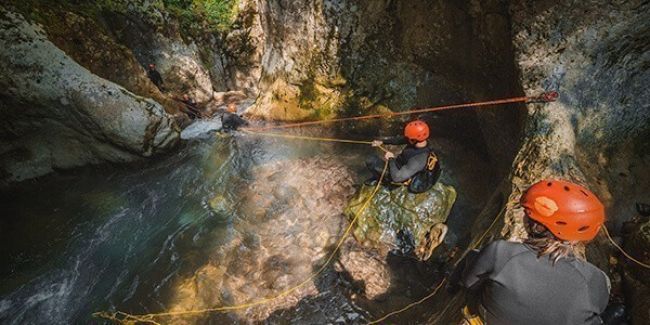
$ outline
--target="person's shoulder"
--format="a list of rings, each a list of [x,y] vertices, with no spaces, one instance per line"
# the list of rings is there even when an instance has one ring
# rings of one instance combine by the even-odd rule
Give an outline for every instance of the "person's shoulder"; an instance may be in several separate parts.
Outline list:
[[[497,254],[502,255],[514,255],[523,252],[527,251],[527,249],[523,243],[510,241],[501,239],[500,240],[496,240],[487,245],[486,249],[490,250],[494,250]]]
[[[609,283],[609,278],[606,273],[595,265],[587,261],[583,260],[577,260],[580,270],[587,282],[594,282],[592,281],[600,282],[604,282]]]

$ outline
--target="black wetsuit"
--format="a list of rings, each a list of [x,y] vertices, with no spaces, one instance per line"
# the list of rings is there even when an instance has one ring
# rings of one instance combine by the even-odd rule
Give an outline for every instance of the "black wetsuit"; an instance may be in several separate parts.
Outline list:
[[[147,74],[149,79],[154,83],[159,90],[162,90],[163,80],[160,74],[157,70],[153,69],[149,69]]]
[[[197,106],[196,102],[190,98],[191,99],[185,100],[180,100],[184,105],[185,106],[185,110],[190,118],[195,119],[200,117],[201,115]]]
[[[439,163],[436,163],[435,169],[431,171],[426,170],[427,164],[429,157],[433,152],[430,147],[417,148],[409,143],[404,136],[381,139],[383,143],[391,145],[400,145],[407,144],[407,147],[397,156],[393,159],[389,159],[388,172],[384,179],[388,182],[397,183],[402,183],[411,180],[409,184],[409,190],[416,193],[423,192],[431,188],[439,178],[441,170]],[[383,160],[376,156],[371,156],[366,162],[366,166],[371,172],[373,178],[377,179],[380,177],[384,164]]]
[[[462,275],[461,284],[468,289],[468,305],[474,305],[488,325],[518,324],[563,325],[602,324],[600,316],[607,306],[609,295],[609,280],[605,273],[590,263],[572,257],[562,258],[554,264],[548,256],[538,257],[536,252],[526,244],[498,240],[486,246],[473,261],[469,261]]]
[[[241,126],[247,125],[249,123],[248,122],[238,115],[233,113],[228,112],[224,112],[222,116],[221,115],[222,126],[222,130],[227,132],[229,131],[236,130]]]

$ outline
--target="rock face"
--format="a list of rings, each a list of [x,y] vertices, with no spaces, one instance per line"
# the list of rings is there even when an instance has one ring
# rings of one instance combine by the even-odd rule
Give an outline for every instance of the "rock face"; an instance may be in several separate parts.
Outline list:
[[[376,187],[363,185],[360,190],[351,200],[345,210],[346,215],[351,222],[358,215],[358,217],[353,233],[358,242],[364,246],[384,251],[388,249],[396,248],[414,253],[420,260],[427,260],[437,245],[442,241],[437,239],[446,233],[446,227],[441,226],[447,219],[456,198],[456,192],[453,187],[437,182],[431,190],[418,194],[410,193],[406,187],[399,187],[393,190],[383,187],[372,198],[363,212],[359,212],[370,198]]]
[[[649,93],[643,88],[650,82],[650,72],[647,68],[650,45],[646,40],[650,37],[648,30],[648,4],[640,1],[621,2],[595,1],[591,3],[545,5],[530,1],[515,1],[512,7],[514,40],[518,52],[517,57],[522,73],[522,82],[526,92],[531,94],[544,89],[558,90],[561,97],[556,104],[544,106],[531,106],[527,142],[517,160],[516,181],[523,186],[538,177],[557,176],[585,180],[607,205],[610,218],[619,224],[623,216],[634,215],[634,203],[648,199],[650,175],[641,167],[648,164],[648,135],[650,131]]]
[[[633,324],[641,324],[650,319],[650,270],[642,268],[629,260],[624,266],[624,287],[627,294],[627,300],[630,312],[630,317]],[[639,221],[634,223],[632,233],[626,236],[624,248],[634,257],[643,263],[650,264],[650,219],[643,222]]]
[[[620,223],[634,214],[634,202],[648,201],[650,178],[647,168],[649,159],[647,138],[650,131],[650,112],[647,108],[650,96],[643,86],[650,82],[650,72],[647,68],[650,50],[647,40],[650,35],[650,5],[639,1],[625,2],[596,1],[592,3],[544,5],[530,1],[516,1],[512,6],[514,39],[519,64],[522,72],[522,84],[528,94],[544,89],[559,90],[560,100],[548,106],[529,106],[529,121],[523,146],[514,163],[511,200],[515,200],[530,183],[545,177],[565,178],[584,183],[597,194],[606,205],[610,231],[615,233]],[[587,250],[589,260],[604,270],[610,270],[607,257],[612,248],[601,235]],[[512,238],[520,238],[522,232],[521,211],[510,211],[506,217],[507,231]]]
[[[649,93],[641,86],[650,82],[650,73],[648,69],[649,4],[641,1],[618,2],[600,1],[563,3],[520,0],[511,2],[510,8],[515,60],[521,72],[520,80],[527,95],[535,95],[542,91],[555,90],[560,93],[559,101],[549,104],[528,104],[528,117],[521,148],[513,163],[510,176],[506,177],[483,213],[479,216],[472,232],[475,237],[482,234],[500,206],[507,205],[503,224],[497,223],[498,231],[490,233],[494,237],[504,236],[512,240],[520,240],[526,236],[523,226],[523,211],[516,207],[520,196],[529,185],[543,178],[563,178],[583,183],[600,197],[606,205],[610,229],[615,231],[618,224],[633,214],[634,202],[648,201],[650,174],[647,169],[649,159],[647,138],[650,127]],[[610,271],[608,260],[612,250],[602,235],[586,248],[588,259],[604,270]],[[646,287],[636,286],[635,294],[628,294],[627,301],[633,301],[631,315],[643,314],[648,308],[639,297],[648,296]],[[463,300],[444,296],[439,299],[456,302],[441,315],[436,315],[429,320],[434,323],[454,320]]]
[[[0,14],[0,41],[2,45],[0,58],[4,63],[0,69],[0,87],[2,123],[2,178],[11,182],[48,173],[53,169],[74,167],[103,161],[122,162],[148,156],[170,148],[176,143],[179,135],[170,116],[166,114],[162,106],[154,101],[140,97],[113,83],[96,76],[70,59],[65,53],[48,41],[41,29],[28,23],[19,15],[2,10]]]
[[[259,4],[258,11],[264,33],[261,79],[259,85],[260,97],[250,113],[269,118],[290,120],[312,118],[325,118],[337,115],[352,115],[379,110],[384,106],[397,110],[475,98],[511,95],[520,91],[515,81],[515,71],[512,58],[507,8],[503,3],[495,1],[477,1],[455,3],[440,1],[306,1],[269,0]],[[508,117],[516,111],[503,112],[501,116]]]

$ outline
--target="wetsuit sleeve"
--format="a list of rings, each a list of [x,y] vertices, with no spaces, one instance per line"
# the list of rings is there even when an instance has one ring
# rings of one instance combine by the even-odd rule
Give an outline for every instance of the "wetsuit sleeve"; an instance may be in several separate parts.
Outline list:
[[[407,180],[413,176],[417,173],[423,170],[426,164],[428,156],[428,153],[423,153],[415,156],[408,160],[406,164],[400,168],[398,166],[395,159],[389,159],[389,168],[390,174],[392,181],[397,182],[403,182]]]
[[[403,136],[393,136],[391,137],[382,137],[377,139],[388,145],[401,145],[408,144],[408,143],[407,139]]]
[[[482,249],[478,256],[465,270],[461,279],[461,284],[466,288],[471,288],[479,284],[484,277],[494,271],[498,248],[499,241],[495,241]]]

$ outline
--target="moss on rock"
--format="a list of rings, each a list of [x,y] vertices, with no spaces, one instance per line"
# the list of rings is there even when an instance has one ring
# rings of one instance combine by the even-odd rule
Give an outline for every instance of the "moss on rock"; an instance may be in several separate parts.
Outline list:
[[[443,236],[441,226],[446,220],[456,199],[456,192],[453,187],[439,182],[429,191],[418,194],[410,193],[406,187],[400,187],[391,191],[385,187],[381,188],[369,203],[365,210],[359,216],[353,230],[353,234],[357,241],[365,246],[381,249],[387,246],[391,247],[396,246],[399,240],[398,235],[400,233],[412,235],[415,252],[419,258],[424,259],[430,255],[429,248],[431,238],[430,233],[435,232]],[[364,185],[350,201],[344,212],[347,217],[352,221],[373,192],[375,186],[368,186]]]

